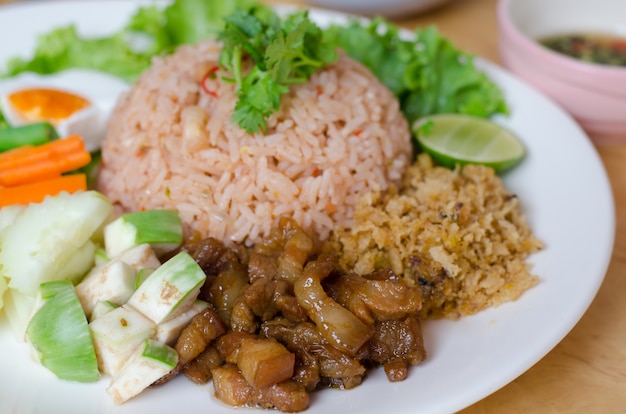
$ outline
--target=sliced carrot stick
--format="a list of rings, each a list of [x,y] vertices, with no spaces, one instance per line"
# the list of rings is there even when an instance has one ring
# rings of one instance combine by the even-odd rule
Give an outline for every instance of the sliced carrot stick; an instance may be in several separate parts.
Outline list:
[[[14,163],[14,159],[24,156],[30,152],[32,152],[36,147],[32,145],[28,145],[20,147],[0,153],[0,167],[4,165],[8,168],[10,163]]]
[[[0,207],[15,204],[24,204],[42,202],[47,195],[53,196],[63,191],[71,193],[81,190],[86,190],[86,174],[71,174],[47,180],[41,181],[34,183],[11,187],[0,188]]]
[[[74,135],[63,139],[59,139],[43,145],[35,146],[27,146],[0,153],[0,169],[4,170],[6,169],[19,167],[27,163],[35,163],[47,158],[52,154],[63,154],[85,150],[84,143],[81,137],[77,135]]]
[[[88,164],[91,159],[91,155],[85,148],[82,140],[78,135],[26,150],[18,149],[16,154],[8,158],[1,158],[5,154],[0,154],[0,185],[7,186],[20,185],[46,179],[50,179]],[[62,141],[69,141],[59,145],[52,145]]]
[[[70,153],[61,155],[51,154],[50,158],[44,159],[36,163],[28,163],[19,167],[7,170],[0,169],[0,185],[11,186],[25,184],[60,176],[62,174],[76,169],[88,164],[91,159],[90,153],[86,151],[75,153]]]

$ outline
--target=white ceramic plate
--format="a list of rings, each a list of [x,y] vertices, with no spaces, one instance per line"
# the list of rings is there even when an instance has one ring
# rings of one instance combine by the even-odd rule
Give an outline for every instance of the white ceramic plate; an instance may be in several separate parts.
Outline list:
[[[480,64],[504,90],[512,112],[510,117],[497,120],[515,130],[528,148],[528,158],[505,177],[507,187],[520,197],[525,212],[535,232],[545,243],[546,249],[532,257],[533,271],[541,277],[542,282],[515,302],[457,321],[428,322],[425,326],[425,339],[430,358],[411,370],[408,380],[398,383],[388,383],[382,369],[371,373],[360,387],[350,391],[326,390],[313,394],[309,413],[349,412],[368,413],[441,413],[459,410],[485,397],[519,376],[550,351],[571,329],[585,312],[601,284],[611,255],[614,235],[614,206],[607,177],[597,153],[587,137],[568,115],[549,100],[493,64],[480,60]],[[0,328],[0,411],[24,414],[33,413],[147,413],[174,412],[182,408],[190,412],[234,413],[233,409],[221,404],[212,396],[212,385],[198,386],[181,377],[161,388],[152,389],[119,407],[115,406],[105,393],[107,378],[93,384],[79,384],[60,381],[43,368],[30,360],[26,345],[16,342],[6,325],[5,320]],[[0,7],[0,63],[16,54],[29,55],[34,48],[36,35],[63,24],[76,22],[80,31],[95,35],[106,34],[122,25],[135,7],[132,2],[91,1],[58,3],[49,2]],[[315,10],[311,15],[323,23],[343,16]],[[259,411],[238,409],[238,413]]]

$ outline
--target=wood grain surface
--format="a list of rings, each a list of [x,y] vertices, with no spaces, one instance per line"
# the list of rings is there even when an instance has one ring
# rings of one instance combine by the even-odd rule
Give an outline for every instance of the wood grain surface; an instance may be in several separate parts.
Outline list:
[[[611,181],[616,205],[616,238],[611,262],[604,282],[591,306],[577,325],[550,353],[520,377],[488,397],[463,410],[461,414],[506,413],[626,413],[626,299],[626,191],[626,144],[597,147]],[[455,0],[433,11],[394,22],[406,28],[433,24],[458,46],[493,62],[500,63],[497,45],[498,31],[496,17],[497,0]],[[263,0],[269,3],[288,3],[305,6],[304,0]],[[16,0],[0,0],[0,4],[11,2]]]

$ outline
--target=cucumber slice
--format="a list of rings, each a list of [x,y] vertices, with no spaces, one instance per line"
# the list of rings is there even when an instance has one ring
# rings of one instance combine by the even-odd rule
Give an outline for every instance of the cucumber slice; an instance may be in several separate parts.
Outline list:
[[[168,319],[180,309],[185,309],[191,306],[197,297],[200,288],[207,276],[193,258],[187,252],[182,251],[167,261],[158,268],[140,285],[128,301],[127,304],[131,306],[158,324]]]
[[[135,281],[135,289],[137,289],[154,271],[154,269],[147,268],[143,268],[138,271],[137,274]]]
[[[158,256],[173,250],[181,245],[183,238],[182,222],[176,210],[147,210],[125,214],[119,217],[104,228],[105,247],[109,257],[116,257],[129,248],[145,243],[150,244]]]
[[[105,264],[110,261],[110,258],[108,257],[104,248],[98,246],[95,251],[94,254],[94,266],[101,266]]]
[[[25,209],[25,205],[11,205],[0,208],[0,232],[14,222],[19,214]]]
[[[26,329],[26,339],[32,346],[40,362],[60,379],[82,382],[96,381],[99,377],[98,365],[93,342],[86,318],[73,286],[70,281],[55,281],[42,284],[41,289],[41,295],[42,305],[32,317]]]
[[[148,318],[130,307],[123,305],[94,320],[89,324],[92,334],[99,367],[102,372],[109,375],[115,375],[121,368],[124,363],[133,352],[145,339],[153,337],[157,326]]]
[[[4,305],[3,309],[7,318],[12,331],[17,341],[22,342],[25,340],[25,336],[26,328],[33,313],[33,309],[36,301],[34,296],[30,296],[13,289],[7,289],[4,295]]]
[[[136,272],[131,266],[120,260],[113,260],[102,266],[93,269],[76,288],[77,293],[88,317],[90,316],[96,303],[103,300],[110,301],[118,305],[124,304],[131,296],[134,292]]]
[[[137,271],[144,269],[157,269],[161,264],[150,244],[144,243],[131,248],[125,251],[119,255],[119,260],[120,260],[128,264]]]
[[[64,276],[60,273],[68,264],[76,252],[80,250],[112,212],[113,206],[102,194],[92,191],[71,193],[62,193],[53,197],[49,197],[41,203],[30,204],[16,217],[14,222],[0,232],[0,275],[10,278],[9,287],[31,296],[35,297],[41,283],[59,279]]]
[[[146,339],[130,356],[117,375],[114,376],[109,386],[106,390],[116,404],[121,404],[140,393],[154,382],[168,373],[175,368],[178,362],[178,355],[176,351],[170,347],[157,341],[150,339]]]
[[[8,288],[8,284],[5,277],[0,275],[0,311],[3,307],[4,305],[4,299],[3,301],[4,293]]]
[[[156,333],[154,338],[158,341],[172,346],[175,343],[181,332],[190,322],[193,317],[208,307],[208,303],[201,300],[196,300],[190,308],[157,325]]]
[[[97,302],[92,311],[90,317],[90,322],[110,312],[119,306],[109,301],[98,301]]]
[[[69,260],[59,272],[60,277],[64,280],[70,280],[75,284],[79,283],[94,265],[94,258],[96,250],[96,245],[90,240],[89,240],[73,254]]]

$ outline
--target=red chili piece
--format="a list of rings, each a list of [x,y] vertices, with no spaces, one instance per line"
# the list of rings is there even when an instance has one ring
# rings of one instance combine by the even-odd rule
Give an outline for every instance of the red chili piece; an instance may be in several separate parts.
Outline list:
[[[209,79],[215,79],[216,73],[217,72],[219,68],[218,66],[213,66],[202,78],[200,84],[201,87],[204,92],[216,98],[219,98],[217,92],[210,90],[206,87],[206,80]]]

